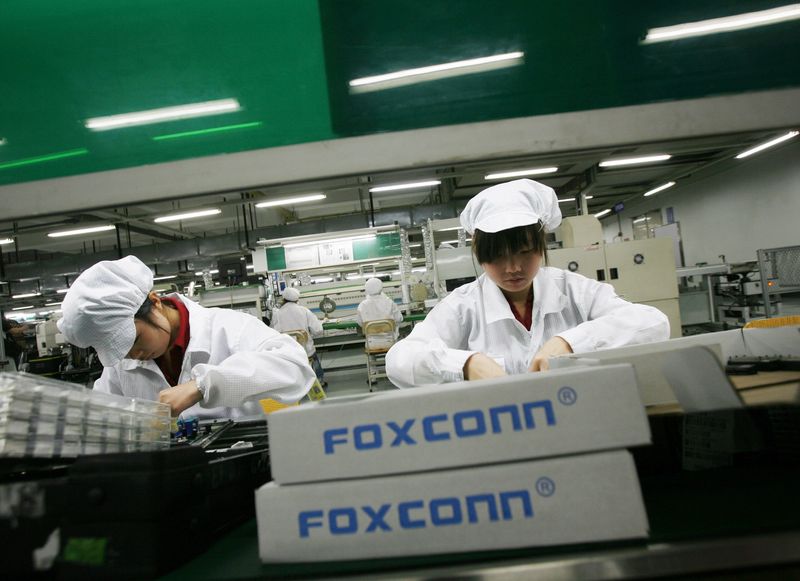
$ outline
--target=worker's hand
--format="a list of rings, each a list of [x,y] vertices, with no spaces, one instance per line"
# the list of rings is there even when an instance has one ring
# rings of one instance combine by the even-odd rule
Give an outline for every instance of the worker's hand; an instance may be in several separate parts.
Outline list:
[[[571,353],[573,352],[569,343],[560,337],[556,336],[547,341],[540,349],[533,358],[529,367],[529,371],[545,371],[549,369],[549,363],[548,358],[556,356]]]
[[[190,381],[190,382],[174,386],[159,392],[159,402],[170,405],[171,411],[171,416],[175,417],[202,399],[202,394],[197,388],[197,384],[195,380]]]
[[[482,353],[475,353],[468,359],[463,368],[465,380],[476,380],[506,376],[505,370],[493,359]]]

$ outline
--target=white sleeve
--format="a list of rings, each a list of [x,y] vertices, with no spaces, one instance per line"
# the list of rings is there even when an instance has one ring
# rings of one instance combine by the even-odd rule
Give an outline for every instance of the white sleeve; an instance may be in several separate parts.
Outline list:
[[[123,395],[119,378],[119,370],[115,367],[104,367],[102,374],[95,382],[93,386],[94,390],[101,392],[119,395]]]
[[[392,301],[392,317],[398,325],[403,322],[403,315],[397,304]]]
[[[468,358],[476,352],[467,349],[470,330],[458,311],[445,300],[440,303],[426,316],[425,320],[416,325],[409,336],[395,343],[386,355],[386,368],[389,379],[400,388],[459,381],[464,381],[463,368]]]
[[[644,343],[668,340],[670,332],[669,320],[663,313],[654,307],[631,303],[617,296],[614,288],[610,284],[598,282],[581,276],[580,279],[572,278],[570,291],[585,322],[558,335],[569,343],[574,353],[580,353]]]
[[[361,302],[357,308],[356,319],[356,321],[359,326],[363,328],[364,322],[362,316],[362,309],[363,301]]]
[[[218,365],[198,364],[192,370],[192,375],[204,396],[200,406],[207,408],[220,406],[240,408],[245,401],[271,398],[283,403],[295,403],[308,392],[316,377],[308,362],[305,350],[292,337],[278,333],[252,317],[247,317],[247,321],[242,324],[233,342],[232,354]]]
[[[317,316],[309,309],[306,309],[307,313],[308,326],[311,336],[314,337],[320,336],[323,332],[323,327],[321,322]]]

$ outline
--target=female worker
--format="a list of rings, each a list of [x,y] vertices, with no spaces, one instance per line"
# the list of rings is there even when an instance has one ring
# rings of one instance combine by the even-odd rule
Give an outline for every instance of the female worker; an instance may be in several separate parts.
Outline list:
[[[460,216],[461,225],[472,235],[473,253],[485,272],[473,282],[459,287],[438,304],[407,338],[396,343],[387,354],[386,363],[388,378],[399,387],[481,379],[549,369],[548,358],[569,353],[578,353],[668,339],[669,324],[666,316],[653,307],[630,303],[617,296],[613,287],[565,270],[541,266],[546,259],[545,232],[554,230],[562,220],[554,189],[528,179],[521,179],[487,188],[471,199]]]
[[[327,387],[327,382],[324,381],[324,371],[315,347],[313,337],[317,337],[323,334],[323,326],[319,319],[306,307],[298,304],[301,295],[298,290],[289,286],[283,290],[284,304],[278,309],[273,311],[273,317],[271,323],[272,328],[282,333],[293,331],[302,331],[307,335],[303,346],[314,371],[322,387]]]
[[[63,317],[57,325],[68,341],[80,347],[94,347],[105,370],[94,386],[95,390],[168,403],[174,417],[187,410],[187,415],[201,417],[234,417],[260,412],[256,399],[271,398],[283,403],[296,402],[306,394],[315,379],[303,349],[294,340],[271,329],[254,317],[233,310],[203,307],[175,293],[160,298],[152,289],[153,275],[149,268],[136,257],[128,256],[120,260],[99,262],[85,271],[74,281],[62,304]]]

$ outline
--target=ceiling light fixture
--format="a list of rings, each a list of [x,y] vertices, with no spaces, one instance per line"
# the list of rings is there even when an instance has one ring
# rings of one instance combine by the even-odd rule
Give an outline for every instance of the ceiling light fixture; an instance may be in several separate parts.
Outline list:
[[[39,296],[42,294],[38,292],[33,292],[35,293],[23,293],[25,294],[12,295],[11,299],[17,299],[34,297]]]
[[[593,215],[597,218],[600,218],[610,213],[611,211],[611,209],[609,208],[595,214]]]
[[[336,243],[352,241],[367,240],[373,240],[377,237],[374,235],[366,235],[362,236],[348,237],[302,242],[283,245],[284,248],[292,248],[312,245],[316,245]]]
[[[669,41],[684,38],[729,32],[779,23],[800,18],[800,4],[792,4],[776,8],[730,16],[649,29],[645,38],[641,43],[646,44]]]
[[[375,193],[393,191],[415,189],[436,186],[441,184],[441,180],[429,180],[425,181],[403,183],[384,186],[378,186],[369,189],[369,192]]]
[[[219,272],[219,270],[217,269],[213,269],[207,272],[209,272],[209,274],[218,274]],[[194,272],[195,276],[201,276],[205,273],[203,271]]]
[[[322,193],[314,193],[316,194],[311,194],[266,201],[255,204],[255,207],[260,208],[268,207],[283,206],[300,203],[315,201],[326,199],[326,195]]]
[[[492,173],[485,176],[483,180],[490,180],[501,179],[534,175],[540,175],[554,173],[558,171],[558,167],[554,166],[550,167],[534,168],[523,170],[511,171]]]
[[[160,223],[185,220],[189,219],[220,214],[222,210],[218,208],[214,208],[215,209],[198,210],[162,216],[154,219],[154,223]]]
[[[783,142],[796,137],[800,132],[798,131],[791,131],[781,136],[761,144],[743,152],[737,155],[735,159],[742,159]]]
[[[572,202],[576,201],[575,200],[574,196],[573,198],[566,198],[558,199],[558,203]]]
[[[219,100],[168,107],[115,115],[92,118],[86,120],[84,124],[86,128],[95,131],[101,131],[119,128],[149,124],[239,111],[241,107],[236,99],[223,99]]]
[[[165,275],[163,276],[158,276],[153,278],[153,281],[169,280],[177,278],[177,275]]]
[[[80,229],[68,230],[48,233],[47,236],[54,238],[86,234],[113,230],[117,227],[114,225],[101,225],[103,226],[89,227]]]
[[[0,239],[0,245],[10,244],[14,243],[14,239],[12,238],[2,238],[4,239]]]
[[[663,161],[670,159],[672,156],[668,154],[659,154],[655,155],[651,155],[628,158],[612,159],[601,161],[599,164],[600,167],[616,167],[621,166],[642,164]]]
[[[416,68],[403,70],[385,74],[354,79],[349,82],[351,92],[356,93],[381,90],[412,84],[505,68],[519,65],[523,63],[524,52],[518,51],[509,53],[495,55]]]
[[[586,195],[585,197],[584,195],[584,199],[589,200],[594,198],[594,196],[592,195]]]
[[[670,181],[647,192],[643,194],[644,197],[648,197],[674,186],[676,182]]]
[[[26,305],[28,306],[24,306],[12,308],[12,311],[18,311],[23,310],[30,309],[34,308],[34,305]]]
[[[71,157],[88,154],[89,150],[84,148],[72,150],[62,152],[18,160],[0,163],[0,170],[29,165],[50,161]]]
[[[48,303],[45,303],[45,306],[58,306],[62,304],[62,302],[52,302]]]
[[[66,289],[60,289],[56,290],[56,293],[59,294],[64,294],[68,292],[69,290],[69,288],[64,288]]]
[[[156,136],[151,139],[154,141],[160,141],[199,136],[203,135],[248,129],[259,127],[263,124],[261,121],[247,123],[237,124],[191,131],[168,134]]]

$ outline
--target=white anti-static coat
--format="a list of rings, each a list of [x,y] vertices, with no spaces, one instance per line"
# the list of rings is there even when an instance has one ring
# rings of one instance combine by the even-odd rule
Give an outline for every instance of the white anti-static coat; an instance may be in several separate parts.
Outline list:
[[[359,325],[363,327],[364,323],[371,321],[382,320],[394,320],[398,326],[403,320],[403,316],[397,304],[385,294],[381,292],[374,295],[367,295],[365,299],[360,303],[357,309],[357,315],[356,320]]]
[[[183,412],[183,417],[235,417],[261,412],[257,400],[271,398],[283,403],[294,403],[306,394],[316,377],[301,346],[291,337],[280,334],[252,316],[228,309],[205,308],[180,295],[168,295],[181,300],[189,311],[190,337],[178,383],[184,383],[195,379],[204,392],[203,400]],[[170,386],[155,362],[123,359],[118,365],[106,368],[94,385],[95,390],[156,401],[160,391]]]
[[[315,346],[312,338],[318,336],[323,333],[322,323],[308,308],[291,301],[287,301],[280,308],[273,311],[273,318],[270,325],[277,331],[281,333],[296,330],[302,330],[309,334],[305,347],[306,353],[309,358],[315,353]]]
[[[580,353],[635,344],[666,340],[669,336],[669,323],[667,317],[654,307],[630,303],[617,296],[614,287],[562,269],[542,267],[534,278],[533,287],[534,296],[531,331],[526,330],[514,317],[507,301],[495,283],[484,274],[475,281],[458,288],[444,299],[415,327],[410,335],[393,346],[386,356],[387,375],[396,386],[404,387],[462,381],[464,364],[473,353],[482,352],[498,361],[509,374],[526,373],[533,357],[548,339],[558,336],[567,341],[575,353]]]

